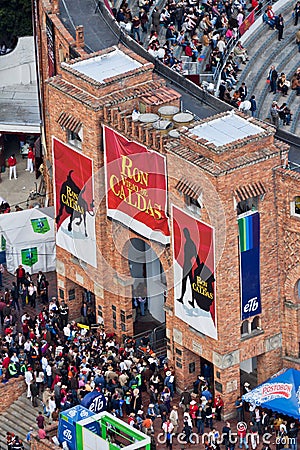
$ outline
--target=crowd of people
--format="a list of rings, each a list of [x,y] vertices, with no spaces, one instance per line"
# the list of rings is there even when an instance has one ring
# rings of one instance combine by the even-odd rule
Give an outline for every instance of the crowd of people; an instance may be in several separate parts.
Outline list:
[[[206,71],[214,73],[218,64],[223,61],[226,51],[228,42],[234,40],[238,37],[240,26],[249,12],[253,9],[257,10],[261,8],[261,4],[256,0],[252,0],[250,8],[244,0],[228,1],[223,0],[219,1],[212,0],[180,1],[168,0],[162,9],[155,7],[151,11],[152,1],[142,0],[138,1],[139,13],[133,17],[127,2],[124,0],[118,10],[114,10],[116,19],[122,27],[132,34],[133,38],[145,45],[151,54],[173,69],[179,71],[183,71],[182,56],[190,62],[196,62],[206,60]],[[235,50],[240,57],[239,49]]]
[[[221,81],[217,94],[220,99],[243,111],[250,111],[252,116],[256,116],[257,107],[255,94],[245,98],[240,93],[241,86],[237,89],[238,77],[242,65],[249,60],[246,48],[238,41],[239,29],[249,12],[262,10],[264,3],[253,0],[250,5],[243,0],[229,1],[199,0],[186,2],[170,0],[160,10],[156,7],[151,10],[153,0],[138,0],[139,13],[133,17],[126,1],[124,0],[119,9],[114,11],[117,21],[138,41],[145,45],[151,55],[178,72],[185,73],[186,61],[195,63],[200,62],[204,59],[206,63],[203,69],[213,74],[222,67],[220,77]],[[300,73],[296,73],[291,80],[287,80],[286,73],[277,74],[275,88],[271,78],[269,79],[272,92],[279,92],[286,97],[290,88],[294,90],[300,95]],[[275,14],[272,5],[268,5],[262,17],[266,24],[277,31],[279,41],[283,39],[284,21],[282,14]],[[282,106],[276,106],[270,114],[272,123],[277,124],[277,119],[282,121],[282,125],[290,125],[292,118],[292,114],[287,104],[283,102]],[[212,83],[204,81],[201,86],[214,94],[214,81],[212,77]],[[298,0],[294,8],[295,27],[297,25],[300,8]],[[228,55],[228,42],[235,42],[233,49]],[[278,116],[274,116],[275,109],[278,109]],[[300,43],[300,33],[296,42]]]
[[[180,395],[176,393],[176,373],[174,367],[167,359],[158,357],[151,347],[151,335],[146,335],[138,341],[130,337],[124,337],[120,342],[113,333],[107,333],[103,324],[93,327],[81,326],[82,321],[91,326],[95,318],[88,315],[89,305],[83,301],[80,322],[69,322],[69,312],[67,304],[54,298],[49,298],[42,292],[47,289],[45,275],[39,271],[36,280],[36,302],[30,309],[23,300],[23,287],[33,283],[20,265],[15,273],[16,279],[1,299],[3,320],[2,336],[0,340],[0,349],[2,372],[2,383],[23,374],[27,389],[27,397],[31,400],[33,407],[39,408],[36,421],[39,439],[47,438],[46,425],[58,420],[59,412],[79,404],[86,395],[94,390],[101,392],[106,397],[106,409],[112,414],[126,421],[129,425],[150,435],[153,449],[155,448],[159,433],[163,435],[165,445],[172,450],[172,441],[180,434],[181,443],[188,446],[195,441],[195,433],[199,438],[203,437],[203,444],[206,450],[218,449],[220,444],[224,444],[226,450],[233,450],[230,434],[236,433],[239,444],[247,449],[248,445],[240,428],[236,428],[227,423],[221,429],[221,422],[224,403],[221,394],[213,391],[211,367],[207,364],[202,367],[201,374],[195,377],[192,389],[185,388]],[[237,421],[243,421],[249,417],[249,430],[254,436],[250,443],[252,450],[256,450],[255,437],[267,430],[289,436],[298,430],[295,426],[282,420],[279,424],[259,408],[250,407],[245,416],[245,410],[241,397],[236,400]],[[7,437],[8,449],[13,450],[20,448],[21,443],[18,437],[9,432]],[[31,439],[32,428],[28,433],[27,440]],[[218,442],[222,430],[222,443]],[[12,323],[5,323],[8,316]],[[25,296],[30,296],[29,290]]]

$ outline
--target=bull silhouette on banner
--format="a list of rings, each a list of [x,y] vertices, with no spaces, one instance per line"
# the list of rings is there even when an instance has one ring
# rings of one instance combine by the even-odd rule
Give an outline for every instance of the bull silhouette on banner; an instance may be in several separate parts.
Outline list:
[[[184,227],[183,232],[185,238],[184,253],[183,274],[181,288],[181,296],[176,300],[183,304],[183,300],[186,290],[187,280],[190,280],[192,291],[192,299],[189,300],[189,304],[194,308],[196,303],[198,307],[206,311],[210,311],[210,308],[214,300],[214,290],[213,283],[215,279],[213,274],[207,266],[202,262],[201,264],[196,245],[191,238],[189,230]],[[196,260],[197,265],[193,270],[194,260]]]
[[[70,170],[66,180],[61,187],[59,196],[60,200],[60,208],[58,214],[56,218],[56,223],[59,223],[64,210],[70,216],[70,220],[68,226],[68,231],[71,232],[72,230],[72,224],[75,219],[80,219],[74,225],[80,226],[83,220],[84,224],[84,228],[85,236],[88,237],[86,225],[86,214],[88,213],[92,216],[94,216],[94,200],[91,201],[90,206],[84,198],[84,194],[86,190],[86,185],[84,185],[82,189],[78,187],[72,178],[72,174],[75,170]]]

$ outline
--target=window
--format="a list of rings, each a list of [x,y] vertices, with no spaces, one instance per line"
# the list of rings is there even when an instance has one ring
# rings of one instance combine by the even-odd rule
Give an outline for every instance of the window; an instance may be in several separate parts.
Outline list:
[[[117,317],[116,310],[116,306],[114,305],[112,305],[112,312],[113,324],[113,328],[116,329],[117,327],[117,323],[116,319]]]
[[[75,289],[70,289],[68,292],[68,300],[70,301],[75,300]]]
[[[184,197],[185,203],[188,209],[194,213],[195,214],[200,215],[201,213],[201,199],[199,196],[198,200],[185,194]]]
[[[82,127],[78,133],[78,134],[68,129],[67,130],[67,134],[68,142],[72,145],[76,147],[81,149],[82,147]]]
[[[246,212],[251,211],[258,211],[258,206],[259,198],[258,196],[256,197],[252,197],[245,200],[243,200],[237,203],[236,209],[237,211],[237,215],[240,215]]]
[[[260,324],[260,317],[258,316],[256,316],[248,320],[243,321],[241,327],[241,336],[242,338],[248,336],[250,337],[253,332],[255,336],[257,333],[254,332],[261,331]]]
[[[196,367],[195,362],[191,362],[193,363],[189,363],[189,373],[194,373],[196,369]]]
[[[103,317],[103,315],[102,306],[100,305],[98,305],[98,316]]]
[[[257,330],[259,330],[260,329],[259,324],[259,317],[257,316],[255,317],[254,317],[251,323],[251,332]]]
[[[265,187],[261,181],[257,181],[252,183],[248,185],[244,185],[237,188],[234,192],[234,207],[237,211],[237,215],[245,213],[249,211],[258,211],[259,201],[263,201],[267,192]]]
[[[243,336],[249,334],[249,324],[248,320],[246,320],[242,323],[241,328],[241,335]]]
[[[126,330],[126,324],[125,311],[123,310],[120,311],[121,327],[121,329],[124,333]]]
[[[300,196],[296,196],[291,203],[291,215],[294,216],[300,216]]]
[[[300,301],[300,280],[298,280],[295,286],[295,292],[297,300]]]
[[[60,299],[64,300],[62,299],[64,299],[64,290],[60,288],[59,289],[59,295]]]

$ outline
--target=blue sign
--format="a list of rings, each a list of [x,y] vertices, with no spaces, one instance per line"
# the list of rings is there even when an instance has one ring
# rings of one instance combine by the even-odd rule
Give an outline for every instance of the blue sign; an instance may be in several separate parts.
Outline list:
[[[239,233],[240,261],[241,298],[241,319],[243,320],[261,313],[260,271],[260,222],[259,213],[257,212],[238,219]]]
[[[58,431],[58,439],[60,443],[66,442],[70,450],[76,450],[76,422],[78,422],[89,417],[93,416],[95,414],[93,412],[80,405],[76,405],[76,406],[60,413]]]
[[[6,251],[4,250],[5,251],[0,251],[0,264],[6,264]]]
[[[88,409],[94,413],[97,414],[101,412],[106,410],[106,399],[104,395],[100,392],[96,390],[95,390],[91,392],[85,395],[85,396],[81,402],[81,405]]]
[[[58,435],[58,439],[60,443],[65,442],[68,444],[68,448],[71,450],[76,450],[76,435],[75,426],[76,425],[71,422],[67,422],[63,420],[59,420]]]
[[[293,369],[284,369],[281,373],[277,374],[242,397],[243,401],[249,402],[254,405],[274,411],[280,414],[291,416],[296,419],[300,420],[300,371]]]

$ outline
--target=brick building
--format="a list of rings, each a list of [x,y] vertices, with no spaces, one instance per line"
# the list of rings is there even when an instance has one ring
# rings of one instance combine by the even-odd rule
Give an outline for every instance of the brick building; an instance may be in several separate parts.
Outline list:
[[[92,54],[85,52],[82,27],[77,27],[76,40],[69,34],[59,18],[58,3],[44,0],[38,12],[37,26],[45,140],[46,177],[49,202],[57,204],[57,272],[59,297],[67,301],[73,318],[81,317],[83,301],[95,308],[96,319],[119,336],[134,334],[145,326],[142,315],[135,322],[136,308],[134,298],[146,296],[153,327],[165,322],[168,358],[175,367],[178,388],[190,385],[200,371],[209,370],[214,388],[225,399],[225,416],[234,412],[234,402],[246,378],[261,382],[284,366],[297,366],[299,362],[299,331],[298,320],[300,271],[298,262],[299,208],[299,173],[287,169],[288,147],[274,137],[274,127],[236,112],[221,113],[198,121],[190,114],[172,117],[181,106],[181,95],[153,71],[153,64],[120,44]],[[108,161],[114,150],[121,152],[119,162]],[[123,197],[123,206],[115,206],[121,197],[122,182],[127,189]],[[145,115],[135,121],[131,114],[136,108]],[[151,123],[167,105],[162,122]],[[108,175],[118,171],[121,178],[114,184]],[[135,160],[133,148],[138,149],[142,160]],[[197,255],[202,271],[195,275]],[[77,210],[73,217],[66,207]],[[168,128],[176,132],[167,134]]]

